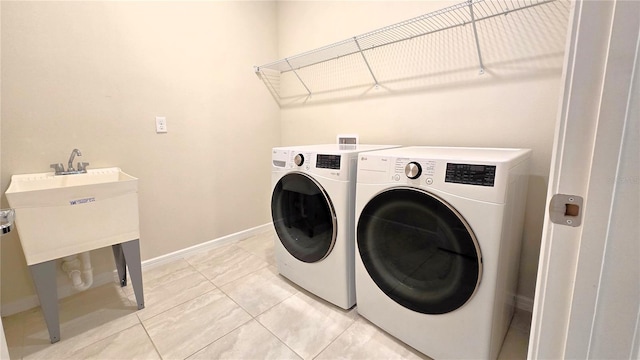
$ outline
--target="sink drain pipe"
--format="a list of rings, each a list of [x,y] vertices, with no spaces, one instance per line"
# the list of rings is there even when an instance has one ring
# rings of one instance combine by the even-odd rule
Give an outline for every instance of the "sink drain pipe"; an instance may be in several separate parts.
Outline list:
[[[93,283],[93,271],[90,259],[89,252],[79,253],[80,259],[78,259],[78,254],[69,256],[63,258],[62,267],[72,281],[74,289],[79,291],[83,291],[91,287]]]

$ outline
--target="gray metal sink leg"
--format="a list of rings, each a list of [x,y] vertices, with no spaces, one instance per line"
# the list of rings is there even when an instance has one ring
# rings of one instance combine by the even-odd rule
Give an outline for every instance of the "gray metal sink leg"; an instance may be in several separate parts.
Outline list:
[[[118,275],[119,282],[121,287],[125,287],[127,284],[127,274],[126,263],[124,255],[121,244],[112,245],[112,249],[114,256],[115,261]]]
[[[57,288],[56,277],[56,260],[51,260],[38,264],[30,265],[29,268],[33,278],[49,334],[51,343],[59,342],[60,338],[60,330],[58,308]]]
[[[36,289],[45,320],[48,330],[51,343],[59,342],[60,338],[60,330],[56,273],[56,260],[52,260],[32,265],[29,267]],[[126,269],[128,268],[136,299],[138,311],[144,308],[144,295],[142,281],[139,239],[135,239],[124,243],[113,245],[112,248],[120,281],[121,286],[126,286]]]
[[[137,304],[138,310],[145,308],[144,301],[144,294],[142,282],[140,250],[139,243],[139,239],[135,239],[124,243],[113,245],[112,248],[118,272],[119,279],[121,286],[126,286],[126,269],[128,268]]]

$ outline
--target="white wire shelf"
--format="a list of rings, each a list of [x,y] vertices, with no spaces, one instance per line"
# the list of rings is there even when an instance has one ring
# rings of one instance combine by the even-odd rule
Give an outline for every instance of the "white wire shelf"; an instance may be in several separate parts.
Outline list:
[[[281,59],[264,65],[254,67],[255,72],[261,77],[265,84],[274,95],[278,96],[279,74],[292,73],[310,96],[312,91],[301,74],[301,70],[331,61],[339,60],[349,57],[355,56],[365,65],[371,80],[377,87],[379,83],[375,69],[369,64],[369,53],[376,49],[451,29],[470,25],[475,39],[475,50],[479,73],[484,73],[483,59],[476,24],[482,21],[500,16],[554,2],[560,0],[469,0],[445,8],[385,27],[313,50]]]

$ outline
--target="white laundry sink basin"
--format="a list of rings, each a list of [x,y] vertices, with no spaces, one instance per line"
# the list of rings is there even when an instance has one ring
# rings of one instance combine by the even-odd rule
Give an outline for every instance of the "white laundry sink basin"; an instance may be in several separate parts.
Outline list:
[[[13,175],[6,194],[9,204],[15,211],[15,224],[28,265],[31,265],[98,248],[121,243],[139,238],[138,196],[137,191],[138,179],[127,174],[117,167],[112,168],[92,169],[82,174],[56,175],[52,172],[20,175]]]

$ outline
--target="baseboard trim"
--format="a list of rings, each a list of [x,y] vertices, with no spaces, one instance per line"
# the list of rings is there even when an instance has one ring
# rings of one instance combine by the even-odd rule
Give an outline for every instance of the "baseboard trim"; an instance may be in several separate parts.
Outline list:
[[[150,269],[196,253],[204,251],[244,239],[267,231],[272,228],[272,224],[268,223],[218,238],[164,255],[140,262],[143,269]],[[9,316],[40,306],[38,296],[34,294],[13,302],[1,305],[0,316]],[[115,268],[113,271],[96,274],[94,276],[92,288],[100,286],[117,281],[117,276]],[[71,284],[58,285],[58,299],[62,299],[78,293]]]
[[[199,244],[154,258],[142,261],[142,269],[150,269],[196,253],[208,250],[253,236],[267,231],[272,228],[271,222],[266,224],[262,225],[238,232]]]
[[[515,305],[517,309],[525,311],[532,313],[533,311],[533,307],[534,301],[532,298],[526,297],[522,295],[517,295],[516,298],[516,303]]]

